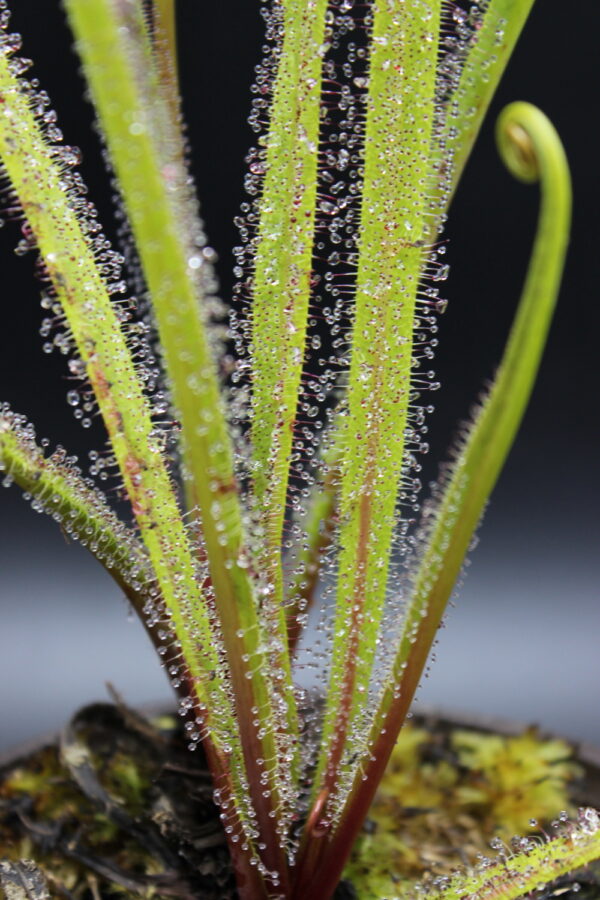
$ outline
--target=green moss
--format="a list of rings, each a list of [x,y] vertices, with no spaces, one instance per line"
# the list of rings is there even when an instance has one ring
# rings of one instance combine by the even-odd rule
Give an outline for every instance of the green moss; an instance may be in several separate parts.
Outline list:
[[[478,808],[485,817],[486,832],[493,828],[506,837],[528,830],[530,819],[547,820],[568,805],[567,786],[579,769],[571,760],[571,749],[564,740],[541,740],[534,729],[529,729],[521,735],[510,738],[464,731],[453,734],[453,745],[457,751],[460,763],[469,769],[469,783],[457,787],[456,802],[469,808]]]
[[[508,840],[514,834],[532,832],[531,820],[548,821],[561,810],[571,811],[568,786],[581,771],[572,758],[572,749],[562,740],[543,740],[533,728],[511,738],[470,730],[438,733],[408,723],[402,731],[370,814],[370,828],[360,839],[344,875],[355,884],[360,900],[391,900],[427,873],[443,875],[489,851],[489,842],[495,836]]]

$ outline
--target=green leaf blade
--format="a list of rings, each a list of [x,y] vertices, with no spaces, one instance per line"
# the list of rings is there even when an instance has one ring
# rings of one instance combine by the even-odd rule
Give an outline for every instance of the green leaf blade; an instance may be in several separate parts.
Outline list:
[[[324,727],[323,746],[315,789],[331,789],[337,780],[347,736],[365,715],[381,614],[385,598],[392,539],[396,524],[397,491],[404,462],[406,428],[410,403],[416,299],[424,262],[423,245],[428,236],[432,139],[435,114],[435,89],[440,3],[424,4],[409,14],[400,9],[390,12],[389,3],[375,3],[365,142],[365,169],[359,240],[359,257],[346,414],[340,423],[339,550],[336,618],[334,626],[333,657]]]
[[[217,758],[226,760],[226,769],[242,757],[228,685],[220,664],[219,643],[199,582],[196,562],[182,519],[150,411],[116,309],[97,266],[91,244],[75,211],[76,199],[65,189],[63,172],[57,160],[57,150],[45,138],[30,106],[30,97],[13,71],[8,53],[0,51],[0,157],[39,247],[40,255],[60,304],[100,408],[131,506],[147,550],[169,621],[169,632],[173,634],[186,661],[192,702],[204,724],[204,730]],[[246,828],[251,828],[244,792],[238,791],[236,811]]]
[[[326,0],[312,0],[308,4],[289,0],[283,3],[284,34],[266,142],[265,177],[260,204],[260,218],[254,263],[252,317],[252,414],[253,486],[255,500],[265,536],[265,561],[278,598],[282,596],[281,545],[293,435],[305,350],[317,191],[317,148],[319,140],[319,104],[321,92],[323,43],[325,36]]]
[[[144,93],[137,89],[136,67],[141,63],[114,0],[90,0],[85,4],[67,0],[66,5],[116,172],[149,289],[176,413],[180,422],[183,462],[189,477],[188,493],[192,507],[197,507],[211,585],[235,697],[237,731],[242,742],[246,775],[265,843],[265,866],[285,879],[284,847],[290,815],[289,798],[293,797],[297,766],[282,763],[283,756],[296,754],[297,723],[283,612],[261,616],[249,570],[252,562],[245,537],[240,498],[233,465],[233,455],[208,328],[208,300],[202,279],[208,263],[201,248],[192,246],[170,179],[182,181],[181,160],[166,156],[155,139]],[[277,679],[272,677],[271,655],[278,659]],[[262,786],[266,774],[269,792]]]
[[[442,139],[444,157],[451,160],[451,176],[447,203],[449,203],[455,191],[488,109],[535,0],[490,0],[479,25],[475,39],[462,68],[459,84],[453,96],[454,112],[448,120]]]
[[[153,0],[152,4],[153,26],[155,48],[159,61],[159,67],[164,81],[175,87],[176,83],[177,59],[177,34],[175,0]]]
[[[98,271],[92,252],[67,195],[61,185],[61,173],[50,148],[43,137],[5,54],[0,54],[0,92],[6,101],[0,121],[0,155],[37,241],[41,255],[62,306],[100,407],[131,502],[162,587],[166,602],[171,602],[178,592],[174,585],[183,580],[192,598],[198,593],[186,539],[179,540],[183,530],[171,485],[155,436],[147,402],[144,398],[126,342],[105,284]]]
[[[368,739],[366,761],[350,790],[334,836],[323,859],[324,866],[354,841],[357,825],[367,811],[417,687],[442,616],[485,505],[512,444],[532,390],[558,294],[570,228],[571,192],[568,166],[560,139],[544,114],[528,103],[513,103],[504,110],[498,121],[498,140],[502,156],[513,174],[524,181],[540,180],[541,204],[535,243],[519,305],[496,380],[469,430],[430,524],[414,576],[412,592],[399,645]]]
[[[119,585],[143,618],[142,606],[144,597],[148,597],[154,585],[154,578],[145,549],[133,532],[122,523],[108,506],[102,493],[91,486],[73,466],[66,463],[64,453],[57,452],[46,458],[36,443],[24,418],[0,406],[0,466],[6,475],[31,496],[38,509],[42,509],[52,516],[68,534],[73,534],[78,541],[88,548]]]
[[[471,900],[519,900],[533,895],[562,876],[574,873],[600,858],[600,823],[598,813],[590,808],[579,810],[578,823],[561,824],[561,833],[550,839],[521,838],[519,843],[527,848],[518,852],[500,851],[497,860],[489,859],[484,866],[480,866],[465,874],[460,873],[452,877],[449,885],[437,888],[434,895],[420,891],[420,896],[437,900],[462,900],[467,897]]]

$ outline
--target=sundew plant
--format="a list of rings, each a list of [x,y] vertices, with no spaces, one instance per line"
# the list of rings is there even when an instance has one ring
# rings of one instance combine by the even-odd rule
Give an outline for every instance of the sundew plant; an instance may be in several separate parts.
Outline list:
[[[329,899],[361,827],[409,707],[472,536],[519,425],[539,363],[560,279],[569,225],[570,187],[564,153],[552,126],[540,111],[522,101],[504,109],[497,126],[499,150],[511,173],[525,182],[540,182],[541,204],[536,239],[518,311],[495,380],[477,406],[434,493],[421,505],[419,474],[431,394],[438,387],[431,366],[448,267],[442,230],[454,192],[484,114],[534,0],[492,0],[464,5],[446,0],[277,0],[262,5],[266,31],[262,62],[257,66],[250,119],[257,143],[247,154],[246,199],[239,213],[234,295],[227,304],[217,297],[212,258],[186,163],[189,151],[181,135],[174,0],[64,0],[118,194],[119,251],[106,239],[78,170],[80,151],[65,142],[44,88],[31,79],[5,0],[0,0],[0,137],[5,217],[21,221],[20,253],[35,248],[42,294],[44,351],[63,353],[71,382],[66,399],[84,428],[101,415],[108,439],[86,470],[62,448],[51,452],[23,417],[5,405],[0,409],[0,455],[6,484],[14,481],[106,567],[140,616],[179,698],[190,748],[204,748],[235,871],[240,898]],[[318,668],[321,690],[312,695],[298,686],[300,668]],[[105,488],[117,485],[131,512],[127,522],[109,502]]]

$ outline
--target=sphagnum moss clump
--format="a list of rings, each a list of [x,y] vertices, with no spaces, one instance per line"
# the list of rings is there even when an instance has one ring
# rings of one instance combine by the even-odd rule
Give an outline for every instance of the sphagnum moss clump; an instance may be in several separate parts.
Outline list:
[[[79,152],[64,143],[46,94],[27,75],[19,37],[9,31],[9,6],[0,0],[0,155],[12,202],[26,222],[23,249],[37,248],[44,287],[46,349],[59,348],[78,382],[67,398],[84,425],[99,411],[107,431],[108,451],[93,456],[93,477],[115,466],[131,510],[131,525],[121,523],[89,476],[61,451],[47,456],[30,425],[6,407],[1,411],[0,448],[4,473],[86,545],[120,584],[145,624],[178,694],[191,749],[203,744],[242,898],[330,898],[381,779],[478,520],[511,445],[533,384],[560,281],[570,215],[569,176],[560,141],[542,112],[523,102],[509,106],[498,122],[499,151],[516,178],[540,183],[542,198],[537,237],[520,305],[496,379],[466,430],[454,461],[420,525],[414,527],[428,401],[421,399],[438,386],[430,367],[448,267],[439,236],[455,186],[533,0],[492,0],[465,8],[440,0],[275,0],[266,9],[265,57],[257,72],[251,120],[258,143],[248,154],[247,201],[240,212],[235,295],[228,322],[215,294],[212,256],[200,222],[181,137],[173,0],[64,0],[136,253],[127,272],[103,234],[78,172]],[[306,745],[296,649],[318,588],[330,596],[321,625],[327,650],[322,711]],[[137,300],[130,296],[129,279],[141,287]]]

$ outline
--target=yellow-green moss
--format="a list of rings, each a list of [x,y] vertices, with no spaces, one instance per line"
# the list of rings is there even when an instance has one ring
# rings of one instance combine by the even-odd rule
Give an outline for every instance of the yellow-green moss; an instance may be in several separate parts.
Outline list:
[[[580,772],[572,757],[572,749],[562,740],[543,740],[533,728],[513,738],[469,730],[458,730],[446,735],[434,733],[408,723],[402,731],[370,814],[370,828],[359,840],[345,874],[354,884],[360,900],[395,900],[411,884],[422,879],[425,873],[445,874],[489,851],[489,842],[495,835],[507,840],[515,833],[525,834],[532,831],[531,820],[547,821],[562,810],[571,810],[568,791],[569,784]]]

